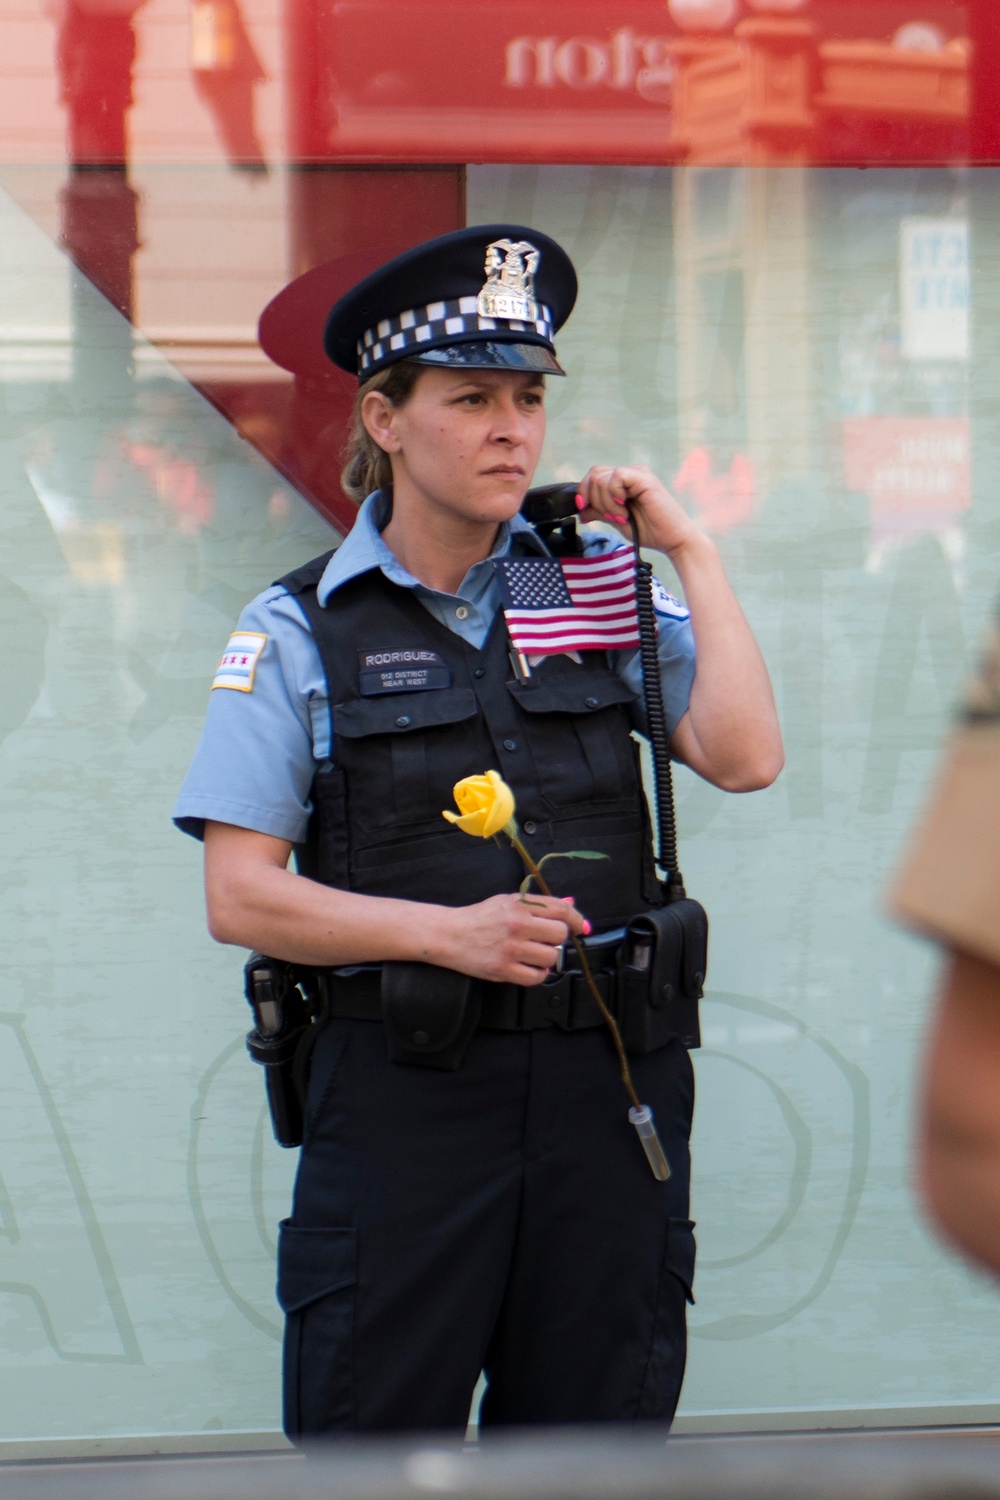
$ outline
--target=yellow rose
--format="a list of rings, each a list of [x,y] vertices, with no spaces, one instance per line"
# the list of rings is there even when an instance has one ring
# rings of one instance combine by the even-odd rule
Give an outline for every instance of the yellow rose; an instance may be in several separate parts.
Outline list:
[[[502,831],[513,819],[515,807],[513,793],[497,772],[490,769],[485,774],[466,777],[454,786],[453,793],[459,812],[443,811],[443,817],[468,834],[486,839]]]

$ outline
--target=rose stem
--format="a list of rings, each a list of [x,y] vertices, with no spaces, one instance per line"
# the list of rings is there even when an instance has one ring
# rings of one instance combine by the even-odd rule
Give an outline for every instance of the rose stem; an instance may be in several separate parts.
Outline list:
[[[623,1083],[635,1109],[643,1109],[634,1087],[625,1050],[615,1018],[608,1009],[594,981],[585,950],[577,935],[570,934],[586,983],[611,1034],[617,1054]],[[539,867],[518,836],[507,832],[513,846],[522,859],[543,894],[551,897],[553,893],[547,885]]]

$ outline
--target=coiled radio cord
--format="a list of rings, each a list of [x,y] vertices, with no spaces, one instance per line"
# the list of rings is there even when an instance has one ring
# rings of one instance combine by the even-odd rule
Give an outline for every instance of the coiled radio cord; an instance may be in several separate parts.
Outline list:
[[[641,555],[636,521],[630,509],[630,525],[635,555],[636,598],[639,629],[644,702],[652,761],[657,829],[657,862],[664,878],[665,895],[669,901],[681,899],[686,895],[682,876],[679,870],[670,745],[659,666],[656,618],[653,596],[653,568]]]

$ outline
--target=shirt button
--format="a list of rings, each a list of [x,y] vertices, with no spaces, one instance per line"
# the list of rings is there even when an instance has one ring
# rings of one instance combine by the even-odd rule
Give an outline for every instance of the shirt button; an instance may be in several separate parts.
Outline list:
[[[427,1045],[430,1039],[428,1033],[422,1030],[418,1030],[413,1033],[412,1040],[415,1045],[421,1047]]]
[[[457,619],[464,620],[468,617],[469,611],[467,607],[463,605],[457,607],[455,613]]]
[[[537,826],[535,822],[530,820],[526,820],[523,825],[524,832],[531,836],[537,832]]]
[[[474,670],[474,678],[481,679],[485,674],[485,669],[479,667]]]
[[[599,706],[599,699],[593,696],[589,696],[584,699],[585,706],[591,709],[595,708]]]
[[[509,738],[503,741],[503,747],[507,750],[513,752],[518,748],[518,744],[516,740]]]
[[[409,726],[411,722],[411,719],[409,715],[401,715],[396,718],[395,722],[397,727],[404,728]]]

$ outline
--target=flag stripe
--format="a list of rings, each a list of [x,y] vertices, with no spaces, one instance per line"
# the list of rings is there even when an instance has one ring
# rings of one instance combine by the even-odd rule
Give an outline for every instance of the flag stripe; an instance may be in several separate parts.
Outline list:
[[[517,649],[527,654],[538,655],[559,651],[598,649],[614,650],[625,649],[639,644],[638,633],[630,633],[608,636],[586,636],[575,630],[564,635],[550,635],[530,636],[522,638]]]
[[[557,626],[569,629],[572,625],[584,629],[620,628],[625,625],[637,625],[635,613],[620,612],[583,619],[576,614],[555,611],[549,612],[534,612],[526,615],[514,610],[508,617],[514,625],[525,629],[542,628]]]
[[[561,565],[565,574],[570,575],[575,572],[595,573],[614,569],[634,567],[634,551],[631,546],[620,547],[609,553],[583,558],[566,558],[561,560]]]
[[[590,640],[609,643],[618,646],[634,640],[638,642],[638,635],[634,626],[622,627],[617,630],[594,633],[581,632],[579,626],[575,625],[569,628],[555,627],[542,631],[531,631],[519,632],[518,649],[526,649],[527,645],[551,644],[555,642],[572,638],[580,642]]]
[[[586,631],[617,631],[636,628],[635,616],[621,615],[605,617],[591,621],[581,621],[574,616],[558,615],[526,618],[515,613],[508,622],[521,633],[525,632],[532,633],[557,630],[566,631],[574,628]]]
[[[563,636],[525,637],[519,643],[517,649],[525,654],[539,656],[552,653],[586,650],[620,650],[638,646],[640,641],[637,633],[618,636],[585,636],[574,630],[574,632]]]
[[[571,579],[567,581],[571,595],[584,594],[605,590],[617,590],[626,589],[634,585],[631,575],[625,577],[604,575],[596,579]]]
[[[588,606],[585,610],[555,606],[547,606],[534,609],[522,607],[508,608],[506,612],[510,616],[530,621],[535,618],[552,618],[562,616],[568,621],[573,619],[582,620],[618,615],[624,615],[636,619],[634,603],[626,600],[604,602]]]
[[[588,605],[596,604],[603,600],[609,600],[620,599],[626,601],[634,601],[634,593],[632,589],[623,587],[611,588],[604,587],[585,590],[575,586],[571,591],[571,596],[575,604]]]
[[[622,640],[626,636],[634,636],[637,628],[632,625],[583,625],[576,618],[571,624],[549,625],[542,627],[532,627],[517,631],[517,640],[547,640],[572,634],[574,630],[594,636],[606,636],[610,640]]]

